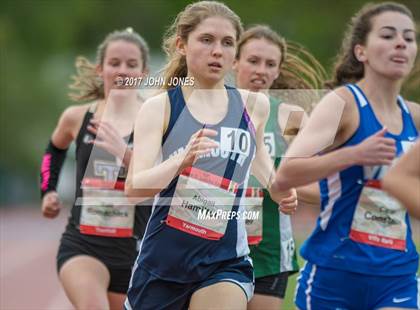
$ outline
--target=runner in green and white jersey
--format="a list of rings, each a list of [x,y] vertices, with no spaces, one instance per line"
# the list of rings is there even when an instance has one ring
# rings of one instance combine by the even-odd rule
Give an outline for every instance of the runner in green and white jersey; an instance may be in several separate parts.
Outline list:
[[[247,202],[249,210],[259,210],[258,201],[262,206],[263,211],[262,220],[262,227],[258,225],[258,220],[247,222],[248,241],[251,246],[251,256],[254,262],[255,284],[255,296],[248,305],[248,309],[279,309],[285,294],[289,275],[298,271],[297,256],[292,231],[290,216],[279,211],[279,205],[270,198],[267,190],[255,190],[259,185],[255,178],[251,177],[249,185],[254,188],[247,191]],[[295,56],[286,55],[287,44],[278,34],[268,27],[258,25],[247,30],[243,35],[239,43],[235,69],[238,88],[248,89],[255,92],[261,91],[269,95],[268,90],[274,88],[283,88],[290,89],[315,87],[299,76],[291,74],[292,70],[287,70],[287,74],[282,73],[284,68],[299,70],[304,70],[311,73],[312,80],[319,80],[316,69],[322,69],[313,57],[307,52],[301,49],[314,65],[315,69],[306,62]],[[290,137],[296,134],[305,118],[304,110],[297,106],[284,103],[270,95],[270,112],[268,121],[265,128],[264,141],[277,169]],[[299,115],[302,117],[293,117],[291,112],[297,112],[294,116]],[[290,56],[294,61],[289,61]]]

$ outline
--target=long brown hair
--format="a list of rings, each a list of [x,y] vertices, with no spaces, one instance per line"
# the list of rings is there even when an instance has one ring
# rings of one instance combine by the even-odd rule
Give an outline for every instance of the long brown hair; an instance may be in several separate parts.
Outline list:
[[[169,28],[164,36],[163,49],[167,55],[168,61],[167,65],[163,68],[164,74],[164,83],[163,88],[167,89],[171,87],[169,84],[172,77],[186,77],[188,72],[185,56],[179,54],[176,50],[176,40],[178,36],[186,42],[190,33],[205,19],[210,17],[217,16],[228,19],[234,27],[236,31],[236,40],[238,40],[243,30],[240,18],[228,7],[224,4],[216,1],[200,1],[195,3],[187,5],[183,11],[178,14],[174,22]]]
[[[281,58],[279,62],[280,69],[280,73],[278,77],[272,84],[270,89],[317,89],[322,87],[326,76],[325,71],[321,64],[303,46],[293,42],[287,41],[268,26],[264,25],[254,25],[244,32],[239,41],[236,59],[239,59],[242,47],[250,40],[255,39],[264,39],[272,43],[278,47],[281,54]]]
[[[149,49],[145,40],[131,28],[120,31],[115,31],[108,34],[102,43],[98,46],[97,51],[95,64],[91,63],[88,59],[82,56],[77,56],[75,64],[77,75],[72,76],[73,82],[68,87],[75,92],[69,93],[69,97],[73,100],[78,102],[91,100],[102,99],[104,98],[104,88],[102,79],[96,73],[96,64],[101,64],[102,67],[104,61],[106,50],[110,42],[121,40],[135,44],[139,49],[141,53],[143,68],[143,70],[147,70],[149,61]]]
[[[352,83],[356,82],[364,77],[364,64],[358,61],[354,54],[354,49],[356,45],[365,45],[367,37],[372,28],[372,18],[384,12],[396,12],[404,14],[414,20],[412,13],[405,5],[393,2],[385,2],[383,3],[375,4],[369,3],[362,7],[353,17],[345,33],[342,45],[341,50],[336,59],[333,71],[333,78],[325,84],[328,88],[332,88],[343,85],[347,83]]]

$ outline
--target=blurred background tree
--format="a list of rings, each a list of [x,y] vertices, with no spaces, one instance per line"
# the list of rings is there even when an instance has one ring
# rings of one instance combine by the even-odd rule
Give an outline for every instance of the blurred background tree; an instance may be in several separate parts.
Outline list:
[[[1,125],[0,140],[0,205],[33,201],[38,195],[38,170],[44,149],[61,112],[72,103],[67,96],[70,76],[75,73],[74,62],[77,55],[85,55],[93,61],[95,57],[96,47],[110,31],[132,27],[148,40],[152,53],[152,73],[162,67],[164,60],[160,47],[162,35],[178,13],[189,1],[138,0],[112,1],[88,0],[7,0],[0,3],[0,108]],[[308,48],[330,72],[334,56],[338,51],[345,27],[350,18],[366,1],[360,0],[340,0],[336,1],[324,0],[299,0],[291,1],[281,0],[251,1],[229,0],[225,1],[241,18],[245,25],[260,23],[268,24],[288,39],[299,42]],[[408,98],[420,103],[420,64],[417,58],[417,66],[403,94]],[[398,0],[412,10],[418,21],[420,14],[420,0]]]

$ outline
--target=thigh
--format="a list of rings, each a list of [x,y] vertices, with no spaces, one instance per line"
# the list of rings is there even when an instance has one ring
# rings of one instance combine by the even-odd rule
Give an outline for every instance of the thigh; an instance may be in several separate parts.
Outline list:
[[[285,272],[277,274],[263,277],[255,278],[255,285],[254,296],[248,304],[248,310],[269,309],[273,309],[277,310],[280,309],[286,291],[288,280],[288,272]]]
[[[124,305],[124,302],[126,298],[126,294],[112,292],[108,292],[108,298],[110,310],[119,310],[123,309]]]
[[[213,309],[241,309],[245,310],[247,306],[247,302],[252,298],[254,287],[254,279],[252,266],[248,257],[243,257],[226,262],[207,279],[201,283],[195,291],[191,298],[190,305],[190,310]]]
[[[247,306],[247,310],[258,310],[262,309],[271,310],[277,310],[281,309],[282,301],[283,300],[278,297],[272,296],[255,293],[253,297]]]
[[[202,288],[198,290],[192,295],[189,307],[190,310],[213,309],[221,310],[226,309],[226,310],[235,309],[241,309],[245,310],[247,306],[247,299],[246,295],[244,291],[238,284],[231,282],[220,282]]]
[[[106,266],[96,258],[85,255],[77,255],[64,262],[59,271],[59,277],[66,293],[70,300],[77,309],[108,309],[107,289],[110,281],[110,275]]]
[[[414,275],[405,275],[403,276],[381,277],[375,277],[371,290],[374,297],[370,305],[371,309],[379,309],[383,310],[388,309],[420,309],[420,284],[417,277]]]

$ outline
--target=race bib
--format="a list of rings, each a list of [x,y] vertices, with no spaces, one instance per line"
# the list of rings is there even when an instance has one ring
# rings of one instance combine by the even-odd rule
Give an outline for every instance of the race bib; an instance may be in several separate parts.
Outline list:
[[[281,231],[280,235],[281,249],[280,270],[281,272],[292,271],[294,270],[293,262],[295,250],[295,243],[293,238],[291,221],[290,216],[279,212],[279,218]]]
[[[260,215],[255,219],[245,219],[245,225],[247,234],[248,244],[251,245],[255,245],[259,244],[262,240],[263,226],[263,218],[262,214],[263,210],[263,189],[255,187],[251,187],[246,189],[245,195],[242,199],[246,213],[250,214],[254,213]]]
[[[225,234],[228,222],[232,215],[232,209],[238,187],[237,183],[227,179],[196,168],[189,167],[183,170],[179,177],[166,221],[167,225],[174,228],[205,239],[214,240],[220,240]]]
[[[380,180],[369,180],[364,186],[363,190],[359,199],[353,218],[350,235],[350,239],[357,242],[392,249],[404,251],[406,247],[407,226],[405,221],[406,213],[405,209],[401,206],[399,202],[381,190],[381,184]]]
[[[249,156],[251,147],[251,137],[249,132],[245,130],[239,128],[221,127],[221,132],[220,147],[221,151],[225,151],[230,152],[237,153],[244,156]]]
[[[275,157],[275,137],[273,132],[265,132],[264,135],[264,143],[270,156],[271,157]]]
[[[133,236],[133,232],[135,208],[132,204],[130,204],[124,194],[124,182],[103,181],[102,179],[86,178],[82,181],[82,186],[83,196],[81,202],[81,207],[80,224],[79,229],[82,234],[125,238]]]

